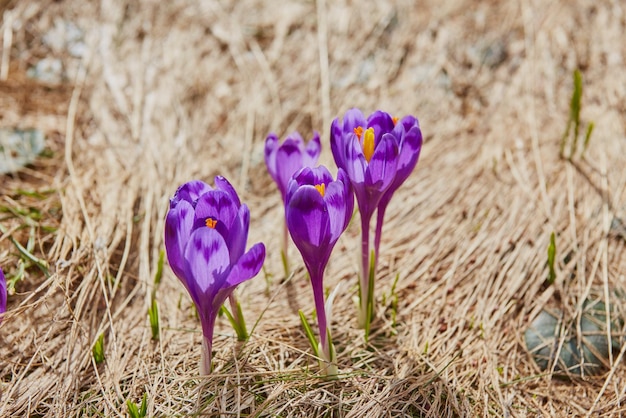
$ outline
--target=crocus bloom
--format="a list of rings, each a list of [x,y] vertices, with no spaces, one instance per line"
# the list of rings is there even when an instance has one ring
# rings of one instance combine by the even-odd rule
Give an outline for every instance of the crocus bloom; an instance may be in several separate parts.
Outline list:
[[[333,362],[333,350],[329,342],[328,327],[324,302],[323,275],[332,250],[340,235],[346,228],[349,222],[353,211],[354,203],[350,182],[345,172],[340,168],[336,181],[325,167],[321,166],[316,168],[304,168],[294,175],[288,186],[285,209],[287,225],[292,238],[302,257],[309,274],[313,290],[319,329],[321,351],[326,361]]]
[[[382,111],[376,111],[366,119],[361,111],[357,108],[349,110],[344,116],[342,123],[336,118],[331,125],[331,149],[337,165],[345,170],[354,188],[361,218],[362,234],[362,270],[360,286],[360,298],[361,308],[359,322],[367,331],[371,320],[373,297],[370,290],[374,287],[370,280],[374,278],[374,271],[370,271],[370,265],[376,266],[384,212],[394,191],[402,184],[416,164],[421,146],[421,133],[416,119],[410,116],[403,118],[401,122]],[[379,223],[376,230],[374,262],[370,261],[370,222],[374,212],[378,208]]]
[[[225,300],[230,297],[237,285],[255,276],[261,268],[265,258],[265,246],[261,243],[255,244],[249,251],[245,253],[250,218],[249,209],[245,204],[241,204],[238,196],[231,184],[224,177],[216,176],[214,188],[201,181],[192,181],[181,186],[170,201],[170,209],[167,215],[165,225],[165,245],[169,263],[175,274],[185,286],[198,310],[203,332],[203,343],[201,373],[206,375],[211,369],[211,356],[213,331],[217,315]],[[237,308],[233,307],[233,315],[237,314]]]
[[[279,144],[279,138],[271,132],[266,139],[265,146],[265,160],[268,172],[277,184],[284,203],[288,184],[292,176],[299,170],[304,167],[312,167],[316,165],[321,151],[321,147],[319,134],[315,131],[312,139],[306,144],[301,136],[298,132],[294,132],[286,138],[282,144]],[[288,274],[287,258],[288,232],[285,226],[283,237],[282,249],[283,253],[283,261],[285,265],[286,274]]]
[[[1,268],[0,269],[0,323],[1,323],[4,315],[3,315],[6,311],[7,294],[6,281],[4,274]]]
[[[295,132],[286,137],[283,143],[279,145],[279,139],[274,133],[270,133],[266,139],[265,146],[265,161],[269,173],[276,183],[281,193],[283,200],[285,200],[288,184],[294,174],[303,167],[312,167],[316,165],[321,151],[320,137],[318,133],[314,132],[313,138],[305,145],[303,138],[298,132]]]

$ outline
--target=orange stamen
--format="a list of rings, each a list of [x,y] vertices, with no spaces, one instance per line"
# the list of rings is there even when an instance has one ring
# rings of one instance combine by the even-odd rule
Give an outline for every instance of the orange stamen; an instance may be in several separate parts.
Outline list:
[[[216,228],[217,220],[209,217],[209,218],[206,219],[205,224],[208,227],[212,229]]]
[[[319,184],[314,186],[319,193],[320,193],[322,197],[325,195],[325,184],[323,183]]]
[[[398,117],[392,117],[392,119],[394,126],[396,125],[399,119]]]
[[[368,163],[369,163],[373,155],[375,147],[375,137],[373,128],[368,128],[365,132],[363,140],[363,153]]]
[[[363,127],[359,126],[355,128],[354,127],[354,132],[359,140],[360,142],[363,132]]]

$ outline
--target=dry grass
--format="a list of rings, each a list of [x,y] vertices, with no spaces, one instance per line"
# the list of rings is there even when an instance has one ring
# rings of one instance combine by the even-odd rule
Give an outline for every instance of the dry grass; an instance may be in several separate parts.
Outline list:
[[[49,155],[26,170],[2,177],[0,220],[9,232],[0,236],[0,264],[10,277],[18,273],[20,257],[8,236],[24,244],[33,233],[36,255],[51,265],[49,278],[31,265],[9,299],[8,313],[0,328],[0,416],[126,416],[126,399],[136,402],[147,392],[149,416],[469,416],[626,416],[626,373],[617,358],[602,376],[560,380],[541,373],[524,348],[523,331],[544,306],[559,307],[572,317],[588,292],[598,292],[623,315],[624,308],[609,293],[626,287],[625,237],[609,232],[612,218],[626,216],[626,71],[626,10],[620,0],[439,1],[293,1],[282,4],[259,0],[186,2],[44,0],[40,2],[4,1],[3,37],[12,33],[8,79],[0,82],[0,123],[4,126],[37,127],[47,131]],[[353,225],[338,243],[326,275],[328,288],[342,281],[333,327],[342,377],[336,381],[321,380],[296,313],[299,308],[311,313],[313,301],[301,266],[291,281],[283,281],[279,252],[282,217],[280,197],[265,170],[261,151],[266,133],[321,130],[326,144],[321,162],[332,165],[327,133],[331,119],[353,106],[418,115],[426,138],[420,164],[388,209],[376,295],[387,294],[398,272],[398,327],[392,328],[387,307],[380,307],[371,344],[365,347],[354,317],[360,231]],[[210,181],[218,172],[233,181],[252,212],[251,243],[263,240],[269,249],[265,274],[239,288],[247,323],[259,322],[249,342],[240,345],[223,319],[218,325],[215,347],[216,371],[206,379],[197,378],[201,334],[188,297],[167,266],[158,293],[162,339],[152,342],[147,314],[168,202],[177,185],[194,177]],[[559,142],[567,117],[572,71],[578,66],[584,73],[583,117],[597,124],[589,152],[574,165],[558,158]],[[83,28],[88,52],[81,60],[41,42],[42,36],[61,20]],[[46,55],[63,58],[70,80],[59,86],[42,86],[24,76],[27,67]],[[555,286],[544,286],[546,250],[551,232],[556,231],[559,258]],[[104,333],[106,362],[96,366],[90,350],[99,333]],[[55,191],[38,197],[18,190]]]

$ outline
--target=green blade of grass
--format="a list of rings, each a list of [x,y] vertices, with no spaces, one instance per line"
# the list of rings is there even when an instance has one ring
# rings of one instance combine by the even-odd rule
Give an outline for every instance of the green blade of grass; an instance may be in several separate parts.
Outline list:
[[[305,333],[315,354],[318,358],[320,357],[318,344],[315,337],[313,332],[303,312],[300,310],[298,311],[300,318],[301,322]]]
[[[151,328],[152,336],[152,340],[158,341],[160,336],[159,325],[159,319],[158,308],[156,298],[153,294],[151,305],[148,310],[148,314]]]
[[[555,238],[555,234],[556,233],[552,232],[550,238],[550,243],[548,247],[547,254],[547,262],[549,270],[549,273],[547,281],[549,285],[553,284],[556,278],[556,274],[554,265],[555,261],[556,249]]]
[[[590,122],[588,126],[583,145],[583,152],[582,150],[583,157],[587,149],[590,141],[591,136],[595,126],[593,122]]]
[[[92,349],[92,353],[94,360],[96,364],[99,364],[103,362],[105,358],[104,353],[104,335],[105,334],[101,333],[95,343]]]
[[[147,393],[144,393],[142,400],[141,406],[139,412],[139,413],[141,417],[145,417],[147,414]]]
[[[165,253],[163,249],[161,249],[159,255],[159,257],[157,265],[157,269],[154,278],[154,283],[156,287],[160,284],[163,272],[164,261]]]
[[[128,413],[131,418],[140,418],[140,413],[136,405],[132,400],[128,399],[126,403],[127,405]]]

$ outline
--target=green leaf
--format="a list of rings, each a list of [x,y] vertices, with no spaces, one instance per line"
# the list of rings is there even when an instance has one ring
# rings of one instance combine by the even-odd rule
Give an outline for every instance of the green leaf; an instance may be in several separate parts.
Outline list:
[[[16,240],[11,236],[9,236],[9,239],[13,244],[21,255],[23,259],[29,261],[33,263],[42,271],[46,278],[51,277],[48,269],[48,265],[46,261],[38,258],[32,254],[32,248],[30,252],[27,248],[25,248]],[[31,241],[30,237],[26,247],[34,247],[34,236]],[[0,224],[0,230],[3,234],[7,233],[7,229]]]
[[[287,255],[282,249],[281,251],[281,258],[284,270],[285,276],[286,277],[290,276],[289,275],[289,265]]]
[[[247,329],[244,321],[242,319],[241,324],[237,321],[232,313],[223,305],[220,308],[220,314],[225,315],[236,333],[239,341],[247,341],[248,337]],[[241,307],[237,300],[236,306],[238,317],[243,319],[243,314]]]
[[[142,396],[142,401],[139,413],[141,417],[145,417],[147,414],[147,393],[144,393],[143,398]]]
[[[152,297],[151,305],[148,310],[149,319],[151,328],[152,336],[152,340],[159,341],[159,319],[158,308],[156,298],[154,293]]]
[[[549,270],[549,273],[547,281],[549,285],[553,284],[556,278],[556,274],[554,265],[555,261],[556,249],[555,238],[555,234],[556,233],[552,232],[550,238],[550,243],[548,247],[547,254],[548,257],[547,262]]]
[[[574,87],[570,103],[570,112],[566,128],[561,141],[560,153],[561,157],[564,157],[566,143],[571,131],[572,126],[574,127],[569,160],[573,157],[576,152],[580,126],[580,118],[582,95],[583,91],[582,86],[582,76],[579,70],[577,68],[573,74]]]
[[[303,312],[300,310],[298,311],[300,318],[301,322],[305,333],[316,356],[320,358],[320,355],[317,341],[311,328]]]
[[[99,364],[103,362],[105,358],[104,353],[104,335],[105,334],[101,333],[95,343],[92,349],[92,353],[94,360],[96,364]]]
[[[397,273],[391,289],[391,309],[392,323],[392,327],[394,327],[398,324],[396,322],[398,303],[398,296],[395,290],[399,279],[399,273]]]
[[[141,418],[140,412],[139,411],[135,403],[129,399],[128,399],[126,403],[127,405],[128,413],[131,418]]]
[[[590,122],[588,126],[584,141],[583,148],[583,152],[582,150],[583,156],[589,145],[591,135],[595,126],[593,122]]]
[[[141,404],[139,408],[137,406],[134,402],[129,399],[126,402],[128,410],[128,413],[131,418],[144,418],[147,414],[147,393],[144,393]]]
[[[155,286],[159,285],[161,281],[163,270],[165,253],[163,249],[161,249],[159,255],[159,257],[157,265],[157,270],[155,274],[154,281]]]

